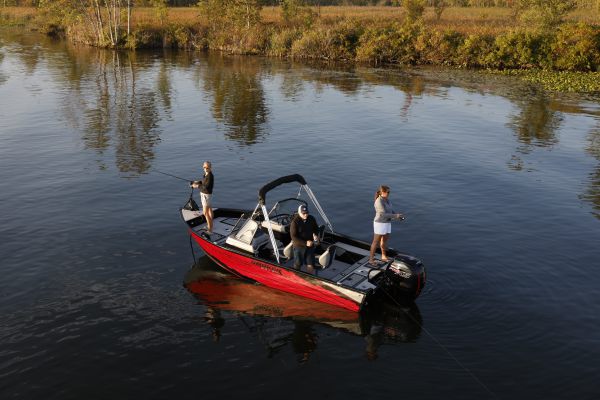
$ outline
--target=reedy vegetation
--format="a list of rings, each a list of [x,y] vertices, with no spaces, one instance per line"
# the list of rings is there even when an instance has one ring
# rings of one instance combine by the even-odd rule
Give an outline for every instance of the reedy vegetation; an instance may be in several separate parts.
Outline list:
[[[190,49],[216,49],[238,54],[262,54],[281,57],[368,62],[375,64],[424,64],[501,69],[536,69],[570,71],[600,71],[600,27],[589,23],[565,21],[567,14],[575,9],[578,3],[574,0],[523,0],[503,1],[504,5],[512,4],[513,20],[510,28],[496,31],[483,28],[466,31],[438,24],[440,19],[457,0],[401,0],[401,17],[392,18],[372,17],[352,18],[319,16],[320,8],[306,6],[301,0],[281,0],[278,19],[262,17],[260,0],[200,0],[193,17],[184,23],[169,18],[166,0],[150,0],[155,20],[160,24],[135,19],[141,9],[131,18],[130,7],[132,0],[41,0],[43,28],[49,32],[63,31],[73,40],[99,46],[133,48],[166,46]],[[424,21],[424,12],[430,10],[435,17],[433,23]],[[598,13],[598,9],[590,8],[589,12]],[[389,6],[390,11],[399,9]]]

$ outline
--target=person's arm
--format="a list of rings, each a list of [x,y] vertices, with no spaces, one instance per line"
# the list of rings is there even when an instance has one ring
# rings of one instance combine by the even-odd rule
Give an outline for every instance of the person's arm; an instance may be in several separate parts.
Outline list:
[[[386,212],[386,210],[382,200],[380,196],[375,202],[375,204],[374,204],[377,215],[389,220],[398,218],[398,214],[394,213],[390,213]]]
[[[402,213],[398,213],[393,209],[391,209],[392,214],[393,212],[394,217],[393,217],[394,219],[403,220],[404,218],[403,214]],[[390,208],[392,208],[391,202],[390,204]]]
[[[318,240],[318,236],[319,228],[316,220],[313,216],[311,223],[312,221],[312,227],[313,233],[312,235],[315,242],[319,241]]]
[[[295,244],[302,241],[298,236],[297,225],[295,217],[290,224],[290,234],[292,242]]]

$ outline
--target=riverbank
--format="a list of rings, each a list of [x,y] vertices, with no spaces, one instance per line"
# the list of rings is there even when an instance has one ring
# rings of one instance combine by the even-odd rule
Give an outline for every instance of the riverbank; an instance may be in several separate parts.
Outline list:
[[[421,18],[414,20],[405,17],[403,8],[387,7],[336,7],[304,8],[297,10],[292,17],[285,17],[280,7],[264,7],[253,23],[223,17],[217,10],[202,11],[197,8],[168,8],[160,12],[151,8],[137,8],[132,15],[129,35],[123,29],[114,35],[115,39],[101,41],[87,24],[49,18],[48,12],[41,19],[35,9],[9,8],[2,10],[0,19],[16,25],[33,26],[49,34],[63,34],[75,42],[106,47],[121,47],[130,49],[167,47],[191,50],[217,50],[235,54],[247,54],[299,59],[358,62],[376,65],[435,65],[503,71],[543,85],[548,89],[562,91],[600,91],[600,85],[597,72],[600,68],[600,29],[593,14],[579,11],[571,14],[567,21],[553,30],[530,29],[516,23],[508,8],[449,8],[438,20],[428,8]]]

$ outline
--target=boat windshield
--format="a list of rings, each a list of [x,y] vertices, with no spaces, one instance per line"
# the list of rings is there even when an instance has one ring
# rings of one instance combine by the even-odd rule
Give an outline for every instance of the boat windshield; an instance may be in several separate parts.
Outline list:
[[[280,215],[292,215],[297,212],[299,205],[303,204],[303,205],[307,206],[307,202],[301,199],[293,198],[289,198],[277,202],[273,207],[269,213],[269,218]]]

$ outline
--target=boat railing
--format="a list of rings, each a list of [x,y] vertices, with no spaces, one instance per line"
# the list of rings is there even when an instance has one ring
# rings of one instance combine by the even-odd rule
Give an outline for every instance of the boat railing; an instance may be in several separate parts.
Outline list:
[[[248,219],[248,215],[246,213],[242,213],[241,215],[236,222],[231,230],[231,234],[235,234],[236,233],[240,230],[243,225],[242,221],[243,222],[244,222]]]

